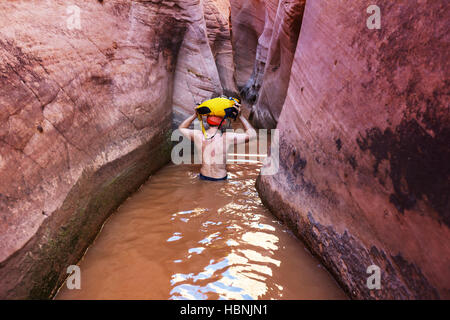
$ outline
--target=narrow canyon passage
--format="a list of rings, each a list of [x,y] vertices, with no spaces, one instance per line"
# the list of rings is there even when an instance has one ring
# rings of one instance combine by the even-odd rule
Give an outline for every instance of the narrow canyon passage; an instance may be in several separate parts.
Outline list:
[[[94,243],[79,264],[81,271],[81,290],[68,290],[65,283],[55,299],[344,299],[345,295],[325,269],[309,253],[301,242],[262,205],[255,188],[255,181],[259,172],[259,164],[235,164],[229,166],[229,181],[223,182],[200,181],[197,176],[199,169],[197,165],[168,165],[159,171],[135,194],[126,201],[108,220]]]
[[[435,0],[388,1],[266,0],[89,1],[0,1],[0,299],[100,299],[104,298],[217,299],[450,299],[450,88],[449,5]],[[255,129],[275,130],[279,147],[268,160],[277,167],[272,174],[260,174],[261,163],[230,164],[230,181],[213,183],[198,180],[198,165],[171,165],[171,133],[194,112],[195,105],[222,95],[241,99],[244,115]],[[81,268],[82,290],[66,290],[67,270],[78,263]]]

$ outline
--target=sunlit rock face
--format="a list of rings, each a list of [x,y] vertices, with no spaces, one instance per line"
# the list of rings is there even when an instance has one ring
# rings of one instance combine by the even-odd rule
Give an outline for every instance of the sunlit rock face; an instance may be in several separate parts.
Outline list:
[[[280,171],[272,176],[260,176],[257,185],[264,202],[278,216],[287,222],[321,259],[353,298],[450,298],[449,260],[450,192],[450,131],[448,65],[448,24],[449,8],[445,3],[437,1],[378,1],[381,11],[381,29],[368,29],[366,23],[368,16],[366,3],[317,0],[307,2],[291,73],[288,92],[277,127],[280,131]],[[367,267],[377,264],[381,271],[381,290],[370,290],[367,286]]]
[[[305,4],[305,0],[269,0],[267,1],[248,1],[243,3],[239,1],[232,1],[235,13],[232,17],[233,27],[233,42],[235,49],[235,59],[238,77],[238,83],[240,87],[242,96],[251,107],[250,121],[259,128],[275,128],[284,102],[288,86],[292,63],[300,30]],[[254,23],[243,23],[244,18]],[[261,31],[261,21],[264,23]]]
[[[50,296],[66,274],[67,266],[77,262],[107,216],[154,171],[169,160],[168,133],[171,127],[171,113],[174,76],[179,49],[192,23],[191,16],[198,7],[198,1],[71,1],[71,7],[64,1],[3,1],[0,5],[0,253],[0,298],[44,298]],[[77,24],[77,12],[81,20]]]
[[[250,119],[255,126],[270,129],[275,128],[282,109],[288,88],[292,63],[296,48],[302,21],[305,5],[305,0],[282,0],[279,1],[270,37],[260,37],[260,48],[268,47],[267,52],[261,56],[265,56],[264,63],[258,61],[255,66],[254,73],[243,90],[245,96],[254,103],[252,109]],[[264,33],[269,30],[268,23],[270,26],[270,19],[266,21]],[[254,91],[254,87],[259,90]]]
[[[190,21],[187,26],[186,33],[179,52],[175,78],[173,103],[174,119],[174,126],[178,125],[184,119],[192,114],[195,106],[205,100],[223,94],[237,94],[237,89],[234,76],[235,74],[231,39],[230,16],[230,5],[228,0],[207,0],[200,2],[192,3],[189,9]]]
[[[264,30],[266,10],[265,9],[265,1],[257,0],[230,0],[231,5],[232,39],[234,54],[234,59],[236,70],[236,80],[238,88],[243,88],[251,76],[255,65],[255,61],[257,53],[258,40]]]
[[[264,15],[259,18],[264,20],[264,27],[261,34],[259,35],[256,50],[252,73],[251,73],[249,78],[247,78],[245,84],[241,89],[242,96],[252,104],[255,100],[263,82],[265,66],[271,42],[272,31],[274,26],[273,26],[279,2],[278,0],[272,0],[270,1],[259,2],[259,6],[263,6]],[[242,40],[242,45],[247,45],[253,43],[250,41]],[[237,53],[237,63],[239,66],[239,56]],[[237,46],[238,50],[239,46]]]

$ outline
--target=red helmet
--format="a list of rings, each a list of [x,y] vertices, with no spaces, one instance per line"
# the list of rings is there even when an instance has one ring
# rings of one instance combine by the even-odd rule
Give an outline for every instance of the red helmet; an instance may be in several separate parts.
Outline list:
[[[222,117],[212,116],[208,116],[207,119],[207,123],[210,125],[215,126],[219,126],[221,123],[223,119]]]

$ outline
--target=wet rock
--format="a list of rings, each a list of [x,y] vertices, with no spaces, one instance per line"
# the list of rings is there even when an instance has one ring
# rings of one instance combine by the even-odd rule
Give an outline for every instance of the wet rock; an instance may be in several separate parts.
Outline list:
[[[450,60],[447,37],[449,8],[442,3],[430,0],[401,2],[379,1],[382,17],[381,29],[368,29],[366,23],[368,17],[367,6],[361,2],[345,3],[319,0],[307,2],[293,62],[287,95],[277,127],[280,131],[280,171],[272,176],[260,176],[257,184],[261,197],[274,214],[286,221],[322,261],[351,296],[360,299],[387,299],[450,298],[450,279],[448,275],[450,251],[449,240],[450,147],[449,81],[444,77]],[[366,286],[367,266],[378,265],[382,272],[380,290],[371,290]]]

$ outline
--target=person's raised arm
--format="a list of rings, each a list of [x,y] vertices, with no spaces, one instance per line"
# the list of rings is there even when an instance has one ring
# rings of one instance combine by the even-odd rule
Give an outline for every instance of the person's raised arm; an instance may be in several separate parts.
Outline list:
[[[245,130],[245,133],[232,133],[229,137],[233,142],[234,144],[238,144],[247,142],[253,140],[257,137],[257,135],[256,131],[248,121],[242,114],[239,114],[239,119],[243,125]]]
[[[191,124],[195,119],[197,116],[197,114],[195,112],[193,115],[189,117],[180,124],[178,128],[183,135],[193,141],[194,140],[194,136],[195,130],[189,129],[188,129]]]

